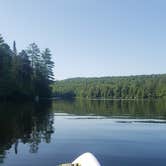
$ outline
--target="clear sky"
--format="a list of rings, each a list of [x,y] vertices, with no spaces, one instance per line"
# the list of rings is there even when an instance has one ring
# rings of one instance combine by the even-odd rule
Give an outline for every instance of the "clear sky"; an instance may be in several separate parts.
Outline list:
[[[29,43],[36,42],[39,46],[41,48],[49,47],[52,51],[55,64],[55,73],[56,79],[62,79],[72,77],[80,77],[84,76],[89,77],[129,75],[147,74],[162,73],[166,73],[166,0],[0,0],[0,32],[4,37],[7,42],[11,45],[13,40],[16,40],[18,49],[26,48]]]

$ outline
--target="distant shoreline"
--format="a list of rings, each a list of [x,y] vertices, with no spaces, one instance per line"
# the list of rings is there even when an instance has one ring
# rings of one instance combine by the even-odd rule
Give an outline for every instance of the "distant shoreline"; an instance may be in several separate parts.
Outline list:
[[[80,97],[81,98],[107,100],[130,100],[151,99],[166,98],[166,74],[160,74],[156,75],[148,75],[132,76],[114,77],[110,77],[88,78],[74,78],[68,79],[61,81],[57,81],[52,84],[52,89],[53,95],[54,97],[71,98],[76,97],[76,98]]]

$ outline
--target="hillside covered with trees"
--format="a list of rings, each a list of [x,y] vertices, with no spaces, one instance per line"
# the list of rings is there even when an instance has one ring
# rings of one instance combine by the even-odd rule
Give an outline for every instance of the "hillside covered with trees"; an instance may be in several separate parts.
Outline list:
[[[55,97],[72,98],[72,97],[89,98],[98,98],[119,99],[140,99],[155,98],[153,99],[160,98],[166,98],[166,74],[161,74],[163,75],[148,75],[136,76],[116,77],[112,77],[90,78],[78,78],[68,79],[60,81],[56,81],[53,86],[53,93]]]
[[[11,49],[8,44],[6,44],[2,36],[0,34],[0,99],[9,99],[24,98],[31,99],[35,97],[36,96],[43,97],[47,97],[51,95],[51,91],[50,84],[52,83],[53,79],[53,68],[54,64],[51,58],[51,54],[50,49],[46,48],[45,50],[41,51],[35,43],[30,44],[28,48],[19,52],[17,50],[15,40],[13,43],[13,48]]]

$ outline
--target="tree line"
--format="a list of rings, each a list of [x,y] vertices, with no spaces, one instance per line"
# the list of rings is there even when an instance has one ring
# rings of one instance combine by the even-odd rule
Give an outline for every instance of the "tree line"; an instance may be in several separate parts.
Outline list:
[[[53,85],[53,93],[55,97],[72,98],[72,97],[85,98],[102,98],[107,99],[105,98],[112,99],[144,99],[155,98],[153,99],[160,98],[166,98],[166,74],[163,74],[159,75],[148,75],[136,76],[116,77],[112,77],[90,78],[80,78],[68,79],[60,81],[56,81]]]
[[[54,79],[53,74],[53,70],[54,64],[52,60],[52,57],[51,52],[49,48],[47,48],[42,51],[39,48],[35,43],[30,44],[27,49],[24,49],[20,52],[18,52],[16,47],[16,43],[14,40],[13,44],[13,48],[9,48],[11,47],[4,41],[2,35],[0,35],[0,99],[9,99],[24,98],[31,99],[37,97],[35,96],[42,97],[47,97],[51,95],[51,89],[50,85]]]

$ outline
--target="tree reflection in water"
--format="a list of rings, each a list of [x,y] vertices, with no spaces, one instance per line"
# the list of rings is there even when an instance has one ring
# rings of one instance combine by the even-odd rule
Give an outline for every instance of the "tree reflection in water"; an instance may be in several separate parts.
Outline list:
[[[119,116],[127,116],[127,118],[148,118],[166,119],[166,104],[165,100],[69,100],[60,100],[58,101],[54,101],[52,106],[54,111],[57,112],[63,112],[71,114],[80,115],[88,115],[107,116],[105,117],[112,116],[110,117]]]
[[[42,142],[50,143],[51,139],[51,135],[54,131],[53,124],[53,113],[51,113],[51,103],[49,102],[44,102],[42,103],[21,103],[23,104],[17,103],[6,103],[0,104],[0,163],[2,163],[5,156],[6,150],[10,149],[13,145],[15,153],[16,155],[19,151],[19,143],[28,144],[30,149],[28,150],[32,153],[36,153],[38,151],[39,145]]]
[[[54,131],[53,125],[54,119],[54,114],[61,115],[57,113],[65,113],[73,115],[90,115],[103,116],[107,118],[124,118],[131,119],[135,118],[144,119],[166,119],[166,102],[163,100],[130,100],[132,101],[124,100],[63,100],[56,100],[51,102],[39,103],[25,103],[19,104],[13,103],[0,104],[0,162],[3,162],[3,159],[8,151],[7,150],[11,149],[15,151],[15,154],[19,153],[21,149],[21,144],[27,144],[29,149],[30,153],[36,153],[41,146],[38,145],[44,142],[49,144],[51,140],[51,136]]]

